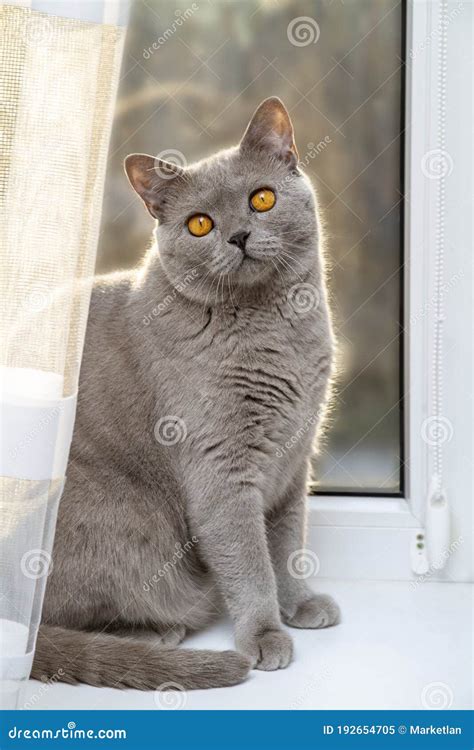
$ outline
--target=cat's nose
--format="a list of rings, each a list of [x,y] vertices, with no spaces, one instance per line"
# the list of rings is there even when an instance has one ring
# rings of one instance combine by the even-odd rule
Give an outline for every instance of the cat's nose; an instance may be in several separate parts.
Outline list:
[[[239,231],[231,236],[228,241],[229,243],[237,246],[243,251],[245,251],[246,243],[249,236],[251,232],[243,231]]]

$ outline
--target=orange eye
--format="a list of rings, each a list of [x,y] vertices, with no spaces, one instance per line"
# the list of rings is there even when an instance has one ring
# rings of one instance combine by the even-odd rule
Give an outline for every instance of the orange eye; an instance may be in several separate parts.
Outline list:
[[[265,212],[271,210],[275,204],[276,200],[275,193],[270,189],[266,188],[262,188],[252,193],[250,200],[251,207],[255,210],[259,212]]]
[[[187,224],[188,230],[193,236],[200,237],[207,235],[213,228],[214,224],[212,220],[208,215],[202,214],[196,214],[188,219]]]

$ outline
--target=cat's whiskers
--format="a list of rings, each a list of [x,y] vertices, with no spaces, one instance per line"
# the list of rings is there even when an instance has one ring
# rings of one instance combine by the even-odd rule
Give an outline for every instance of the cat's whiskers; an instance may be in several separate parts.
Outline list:
[[[296,276],[299,280],[302,283],[303,279],[299,273],[289,264],[290,263],[280,256],[279,256],[275,259],[282,264],[283,268],[285,268],[288,272],[288,270]]]
[[[227,275],[226,273],[228,283],[229,291],[229,296],[234,312],[236,311],[236,308],[232,292],[232,287],[230,275],[228,272]]]
[[[211,272],[212,271],[208,271],[208,273],[201,279],[199,283],[195,288],[196,293],[200,293],[205,287],[205,283],[209,276]]]
[[[186,277],[186,276],[194,271],[198,268],[202,266],[207,264],[207,261],[205,260],[200,263],[197,264],[191,268],[186,270],[186,271],[183,275],[185,279]]]
[[[303,270],[303,271],[307,271],[307,267],[295,256],[283,250],[280,251],[280,252],[282,256],[294,261],[300,265]]]
[[[274,267],[281,281],[283,287],[285,285],[283,277],[279,269],[277,264],[273,258],[269,258],[269,259]]]
[[[217,278],[217,284],[215,294],[215,305],[217,308],[218,304],[218,297],[219,287],[222,276],[222,272],[219,272],[219,274]]]
[[[286,246],[290,248],[299,248],[307,246],[307,241],[304,235],[300,232],[295,233],[289,233],[285,235],[282,232],[281,239],[281,244]]]
[[[207,309],[207,303],[210,295],[213,288],[214,282],[217,278],[213,277],[204,303],[202,316],[201,319],[201,323],[203,322],[205,313],[206,313]]]
[[[224,297],[225,283],[225,279],[226,275],[225,272],[222,272],[222,286],[221,293],[222,303],[222,307],[224,307]]]
[[[298,230],[294,229],[285,229],[285,230],[280,227],[280,225],[276,225],[272,227],[271,231],[268,231],[267,234],[268,237],[280,237],[290,232],[293,233]]]
[[[203,286],[205,281],[211,272],[210,269],[205,276],[200,278],[198,282],[194,288],[198,290]],[[206,265],[206,260],[201,263],[186,271],[185,277],[186,279],[186,276],[194,271],[199,267],[203,265]]]
[[[207,301],[209,297],[214,282],[214,278],[213,278],[210,285],[205,301],[203,307],[203,309],[201,317],[201,323],[203,322],[207,307]],[[204,278],[201,282],[200,286],[198,288],[199,291],[203,286],[204,288],[204,284],[209,276],[212,272],[212,269],[208,271],[208,272]]]
[[[224,307],[224,289],[225,275],[226,275],[224,271],[221,271],[219,275],[219,280],[217,290],[217,295],[219,292],[219,288],[221,293],[221,306]],[[222,279],[222,288],[220,290],[220,286],[221,281]],[[217,305],[217,301],[216,299],[216,303]]]

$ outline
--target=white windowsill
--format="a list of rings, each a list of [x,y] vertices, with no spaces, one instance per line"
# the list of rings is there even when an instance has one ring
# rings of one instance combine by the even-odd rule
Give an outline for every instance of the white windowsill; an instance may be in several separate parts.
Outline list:
[[[245,682],[232,688],[190,691],[181,695],[181,703],[160,702],[156,693],[55,683],[48,687],[35,680],[28,681],[25,697],[32,709],[93,710],[165,710],[177,705],[186,710],[221,710],[258,709],[262,710],[355,709],[420,709],[428,707],[422,702],[432,683],[442,683],[447,709],[469,709],[472,698],[469,670],[465,668],[465,658],[470,642],[470,590],[467,585],[451,586],[430,583],[410,584],[320,580],[319,576],[310,582],[316,591],[331,593],[341,605],[342,621],[339,626],[322,630],[290,630],[295,643],[295,657],[288,669],[273,672],[253,671]],[[222,621],[184,640],[183,648],[229,649],[235,646],[229,621]]]
[[[394,497],[322,496],[310,496],[308,500],[309,514],[309,525],[324,526],[363,526],[409,528],[419,528],[419,521],[412,515],[407,499]]]

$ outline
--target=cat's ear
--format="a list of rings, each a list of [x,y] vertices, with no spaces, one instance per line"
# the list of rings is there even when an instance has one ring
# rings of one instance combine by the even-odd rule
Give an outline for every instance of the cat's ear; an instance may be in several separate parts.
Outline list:
[[[283,161],[292,169],[296,168],[298,161],[298,155],[294,139],[293,127],[288,112],[279,97],[272,97],[263,101],[257,109],[250,121],[240,145],[241,150],[250,152],[261,151],[267,151]]]
[[[167,189],[171,183],[183,177],[184,171],[181,167],[157,158],[143,154],[131,154],[124,160],[124,167],[131,185],[141,198],[150,213],[154,218],[158,218],[164,203]]]

